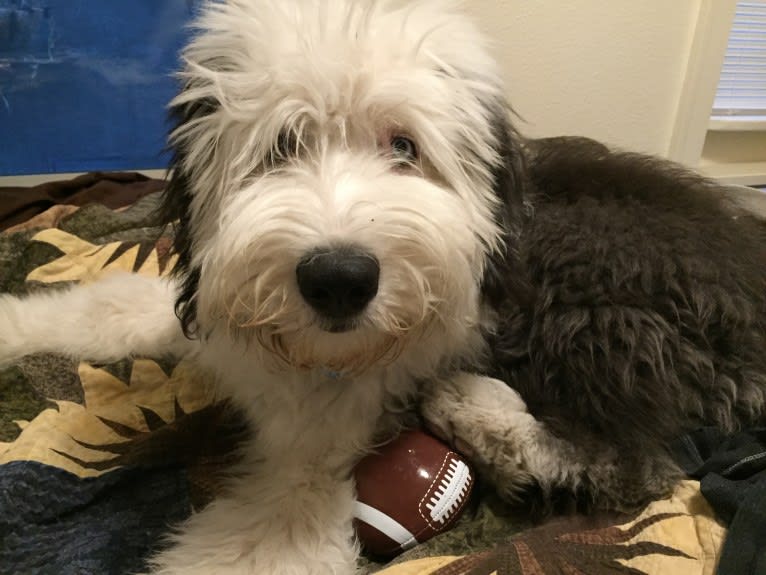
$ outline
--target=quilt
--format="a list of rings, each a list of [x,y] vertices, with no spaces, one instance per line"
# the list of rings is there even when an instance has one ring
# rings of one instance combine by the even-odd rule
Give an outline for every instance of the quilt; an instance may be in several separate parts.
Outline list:
[[[142,358],[107,364],[80,362],[54,354],[37,354],[0,369],[0,574],[126,574],[142,571],[150,554],[159,550],[169,529],[208,504],[220,489],[225,474],[236,460],[236,447],[249,433],[241,418],[188,363]],[[713,574],[727,530],[701,494],[698,481],[683,481],[671,498],[652,503],[635,517],[607,515],[559,517],[536,525],[497,498],[489,488],[480,488],[456,527],[384,565],[365,559],[360,572],[390,575],[522,575]],[[126,271],[155,276],[169,273],[175,260],[170,248],[173,229],[155,215],[161,192],[142,189],[141,194],[117,207],[93,203],[49,207],[0,233],[0,292],[19,294],[93,281],[106,274]]]

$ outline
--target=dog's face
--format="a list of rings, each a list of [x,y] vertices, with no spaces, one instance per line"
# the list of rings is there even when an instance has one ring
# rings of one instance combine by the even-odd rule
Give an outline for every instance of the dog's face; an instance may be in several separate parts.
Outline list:
[[[172,104],[179,125],[170,137],[177,158],[166,202],[169,213],[180,218],[176,245],[184,288],[178,307],[185,326],[203,337],[216,332],[244,341],[278,368],[358,372],[415,352],[415,364],[434,363],[442,353],[456,353],[481,320],[482,288],[502,258],[519,199],[517,184],[520,155],[494,65],[474,27],[447,3],[429,0],[408,2],[341,0],[233,0],[210,3],[198,22],[199,34],[185,52],[184,89]]]

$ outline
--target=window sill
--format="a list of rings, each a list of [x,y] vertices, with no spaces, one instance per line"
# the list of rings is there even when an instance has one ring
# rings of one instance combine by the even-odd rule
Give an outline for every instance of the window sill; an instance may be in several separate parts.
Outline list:
[[[708,131],[722,131],[726,132],[733,131],[737,132],[746,131],[751,132],[766,131],[766,117],[761,115],[757,116],[714,116],[709,119]]]
[[[762,162],[716,162],[703,158],[700,162],[697,168],[703,175],[713,178],[727,184],[750,186],[761,186],[766,185],[766,161]]]

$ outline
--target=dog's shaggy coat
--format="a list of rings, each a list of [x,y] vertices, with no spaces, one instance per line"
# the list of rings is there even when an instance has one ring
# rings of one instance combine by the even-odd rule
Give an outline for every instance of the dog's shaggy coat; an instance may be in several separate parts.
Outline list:
[[[224,496],[179,528],[173,545],[153,559],[157,574],[352,574],[357,552],[351,525],[354,489],[350,470],[361,455],[397,431],[416,406],[431,429],[464,448],[503,495],[522,499],[532,486],[548,501],[563,490],[592,505],[626,510],[667,492],[679,474],[668,453],[668,443],[680,433],[704,423],[734,429],[762,421],[766,388],[766,224],[727,201],[716,184],[664,161],[612,151],[583,138],[524,141],[512,127],[504,89],[479,32],[448,1],[232,0],[208,3],[198,20],[196,37],[184,53],[183,89],[171,105],[176,126],[169,139],[175,154],[164,207],[167,218],[176,222],[177,269],[171,282],[121,276],[59,293],[0,299],[0,361],[35,351],[55,351],[102,360],[133,354],[190,354],[246,413],[256,434]],[[335,279],[339,274],[353,285],[349,291]],[[143,311],[130,316],[138,298]]]

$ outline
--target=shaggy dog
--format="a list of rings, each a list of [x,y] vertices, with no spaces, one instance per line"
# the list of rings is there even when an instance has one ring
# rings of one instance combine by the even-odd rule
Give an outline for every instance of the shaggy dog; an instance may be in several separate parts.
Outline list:
[[[177,221],[175,245],[179,258],[173,281],[121,276],[59,293],[0,299],[0,360],[47,349],[103,361],[131,354],[191,354],[247,414],[256,434],[224,495],[181,527],[170,547],[153,559],[155,574],[349,574],[355,571],[352,467],[363,453],[395,433],[415,404],[433,430],[464,448],[504,495],[520,498],[531,485],[548,500],[563,490],[597,506],[626,509],[666,493],[680,474],[668,454],[668,442],[681,432],[704,423],[730,430],[760,421],[766,390],[766,226],[723,200],[715,184],[663,161],[611,151],[584,138],[525,142],[512,127],[504,88],[482,37],[449,1],[232,0],[208,3],[196,24],[197,35],[184,53],[183,89],[171,105],[177,126],[169,138],[176,157],[164,204],[168,219]]]

